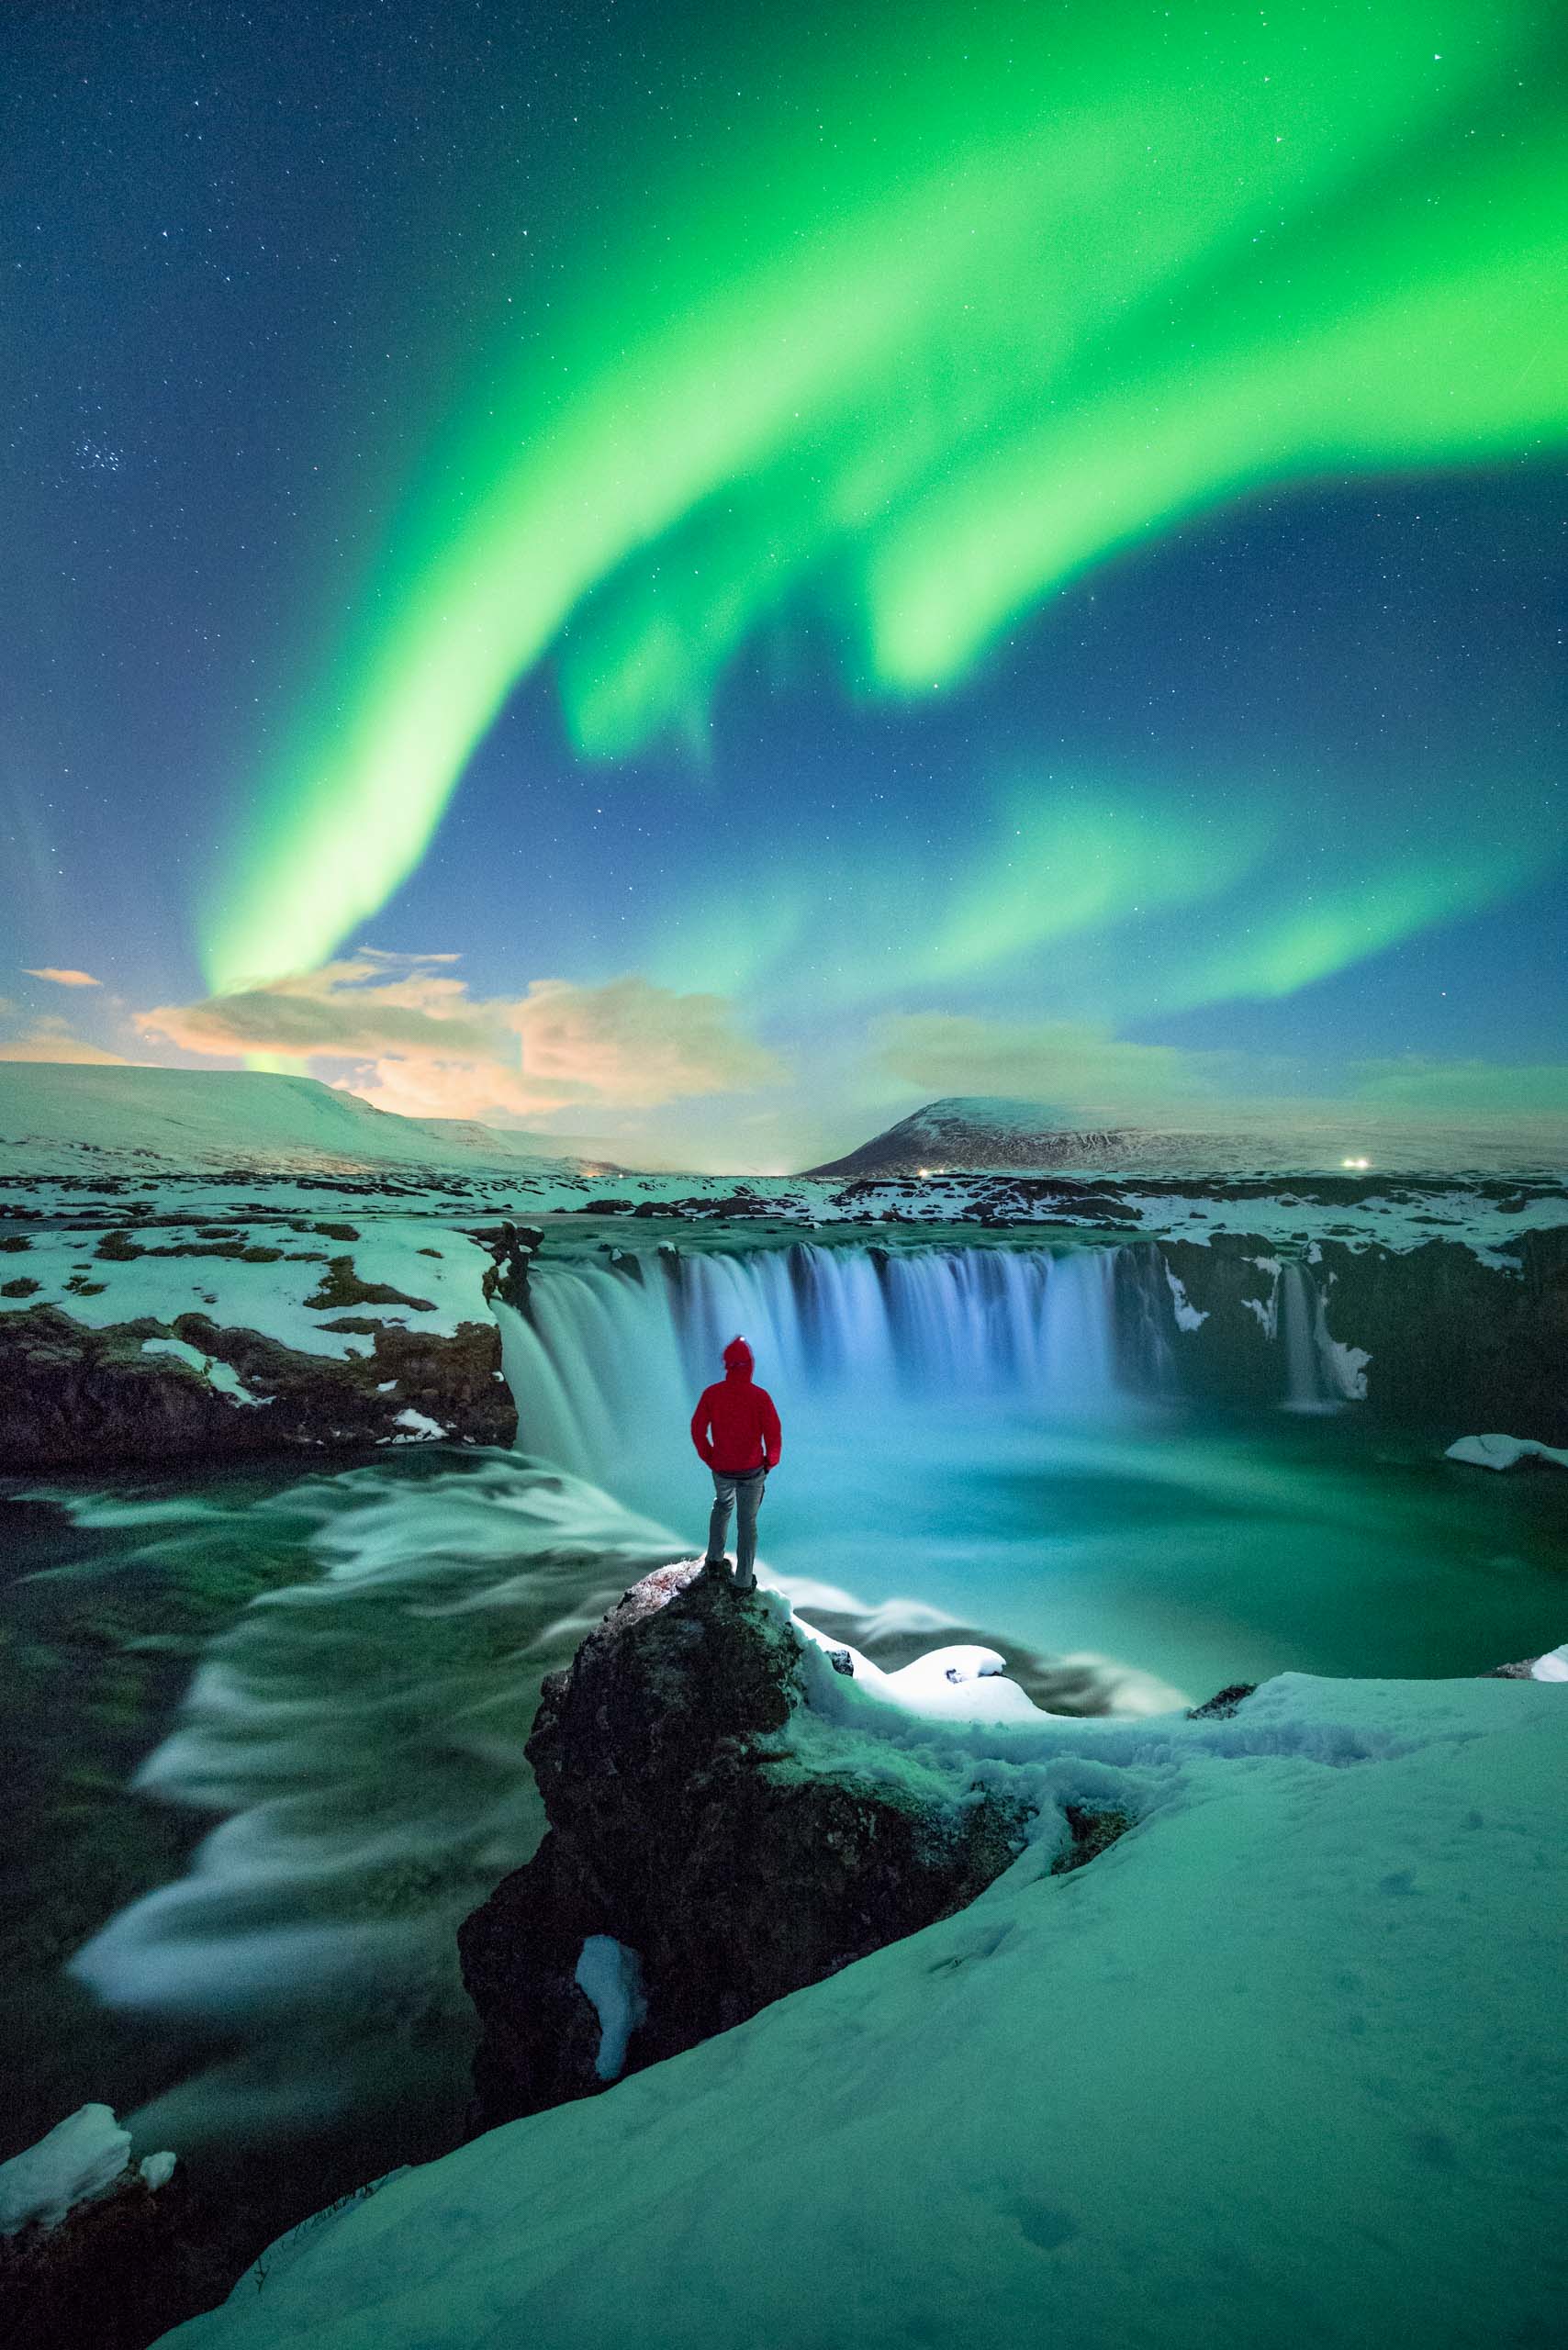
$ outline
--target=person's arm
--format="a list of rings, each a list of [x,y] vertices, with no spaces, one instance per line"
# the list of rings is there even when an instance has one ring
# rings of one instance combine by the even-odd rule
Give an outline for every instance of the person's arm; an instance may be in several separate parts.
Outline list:
[[[770,1396],[766,1390],[759,1393],[765,1454],[765,1468],[769,1471],[777,1466],[781,1455],[781,1427],[778,1415]]]
[[[690,1434],[696,1449],[704,1465],[712,1466],[713,1449],[709,1429],[709,1411],[708,1392],[704,1391],[690,1421]]]

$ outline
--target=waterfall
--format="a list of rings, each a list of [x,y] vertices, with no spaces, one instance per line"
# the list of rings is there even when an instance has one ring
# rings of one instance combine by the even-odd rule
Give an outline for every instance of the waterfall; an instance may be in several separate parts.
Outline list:
[[[1366,1393],[1365,1367],[1370,1358],[1361,1350],[1336,1342],[1327,1327],[1326,1296],[1308,1270],[1299,1261],[1282,1263],[1277,1277],[1279,1332],[1285,1357],[1286,1389],[1285,1408],[1303,1413],[1336,1412],[1348,1401],[1363,1399]]]
[[[882,1405],[994,1397],[1056,1419],[1108,1416],[1123,1402],[1115,1309],[1116,1252],[964,1249],[896,1253],[796,1245],[787,1249],[656,1257],[536,1269],[527,1315],[500,1308],[507,1375],[519,1406],[521,1447],[621,1493],[642,1490],[654,1469],[652,1449],[679,1438],[698,1392],[715,1375],[728,1337],[744,1331],[756,1352],[759,1379],[784,1398],[834,1416],[860,1416],[868,1443],[876,1442]]]
[[[756,1350],[758,1372],[800,1431],[852,1460],[855,1441],[879,1451],[915,1445],[924,1415],[1012,1416],[1054,1424],[1116,1421],[1140,1403],[1181,1394],[1189,1385],[1183,1349],[1210,1315],[1192,1306],[1155,1246],[1051,1249],[844,1248],[798,1243],[784,1248],[655,1253],[537,1265],[525,1314],[499,1306],[506,1371],[520,1413],[519,1448],[602,1485],[632,1505],[661,1514],[680,1506],[673,1467],[688,1470],[685,1420],[732,1334],[744,1332]],[[1267,1301],[1245,1300],[1277,1358],[1285,1408],[1323,1414],[1365,1393],[1364,1356],[1330,1337],[1320,1283],[1302,1262],[1270,1260],[1272,1287]]]

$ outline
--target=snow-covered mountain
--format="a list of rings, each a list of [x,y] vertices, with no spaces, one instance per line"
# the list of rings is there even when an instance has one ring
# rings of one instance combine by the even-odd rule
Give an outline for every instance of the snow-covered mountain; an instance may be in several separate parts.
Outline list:
[[[840,1158],[808,1171],[826,1177],[866,1177],[982,1169],[1125,1166],[1137,1157],[1146,1137],[1126,1129],[1068,1129],[1040,1104],[996,1097],[946,1097],[927,1104]]]
[[[465,1120],[414,1120],[378,1110],[356,1095],[305,1077],[151,1067],[30,1063],[0,1065],[0,1164],[36,1173],[102,1161],[134,1164],[148,1172],[223,1166],[289,1170],[405,1168],[515,1167],[519,1160],[626,1166],[627,1147],[584,1138],[499,1130]]]
[[[934,1100],[842,1157],[805,1171],[829,1179],[895,1180],[926,1174],[1100,1170],[1135,1176],[1294,1175],[1378,1169],[1410,1173],[1556,1175],[1568,1158],[1568,1123],[1558,1117],[1447,1125],[1398,1121],[1323,1105],[1313,1114],[1309,1104],[1278,1128],[1240,1121],[1230,1130],[1080,1127],[1042,1103],[1001,1097],[962,1096]]]

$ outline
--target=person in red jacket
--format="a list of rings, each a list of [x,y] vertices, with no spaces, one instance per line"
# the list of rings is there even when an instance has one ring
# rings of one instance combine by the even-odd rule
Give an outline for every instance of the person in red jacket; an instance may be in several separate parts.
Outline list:
[[[754,1590],[757,1515],[765,1493],[767,1472],[777,1466],[782,1451],[779,1417],[768,1392],[753,1382],[753,1352],[744,1337],[736,1336],[724,1349],[725,1378],[704,1390],[689,1426],[698,1454],[712,1472],[715,1491],[704,1564],[709,1574],[729,1580],[724,1548],[732,1508],[737,1509],[737,1544],[734,1588]]]

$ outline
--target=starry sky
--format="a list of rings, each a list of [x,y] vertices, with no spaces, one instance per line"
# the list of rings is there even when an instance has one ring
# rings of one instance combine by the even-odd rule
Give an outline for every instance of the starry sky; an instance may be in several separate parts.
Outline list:
[[[782,1169],[843,1147],[936,1093],[1019,1095],[1070,1124],[1315,1133],[1349,1150],[1568,1136],[1563,631],[1568,558],[1568,67],[1554,8],[1498,0],[1368,5],[713,6],[380,0],[324,10],[14,2],[0,24],[5,467],[0,487],[0,1056],[305,1070],[405,1113],[632,1138],[696,1164]]]

